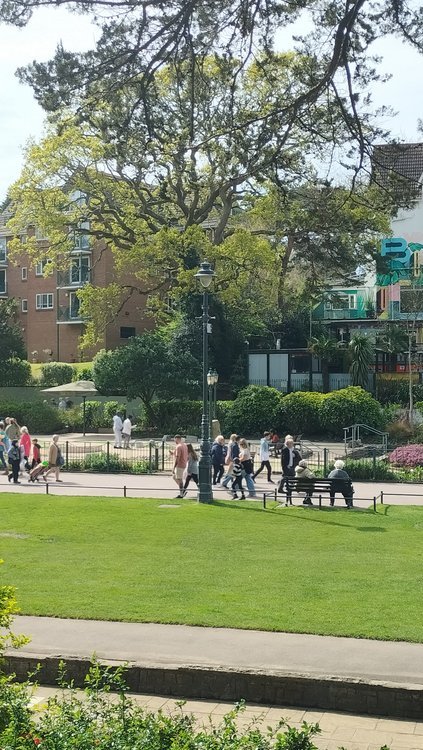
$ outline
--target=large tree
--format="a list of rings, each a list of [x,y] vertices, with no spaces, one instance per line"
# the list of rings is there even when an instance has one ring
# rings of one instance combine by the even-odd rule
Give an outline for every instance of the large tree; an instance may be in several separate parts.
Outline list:
[[[4,364],[7,360],[14,359],[26,359],[26,352],[22,334],[22,330],[17,321],[17,304],[15,299],[12,298],[0,300],[0,361]]]

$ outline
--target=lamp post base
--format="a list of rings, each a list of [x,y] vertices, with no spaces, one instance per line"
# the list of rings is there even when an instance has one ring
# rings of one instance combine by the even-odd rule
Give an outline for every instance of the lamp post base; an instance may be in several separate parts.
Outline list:
[[[209,438],[209,425],[207,416],[203,414],[201,427],[202,437],[200,448],[199,473],[198,501],[202,503],[213,503],[213,497],[211,477],[211,459],[210,452],[211,448]]]

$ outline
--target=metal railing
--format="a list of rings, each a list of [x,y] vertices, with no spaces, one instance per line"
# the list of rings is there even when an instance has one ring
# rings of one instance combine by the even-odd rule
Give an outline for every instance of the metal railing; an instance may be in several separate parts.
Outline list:
[[[362,445],[361,435],[364,433],[374,435],[380,438],[380,445],[385,453],[388,449],[388,438],[389,436],[387,432],[378,430],[362,423],[358,423],[344,428],[344,437],[345,453],[350,448],[358,447]]]

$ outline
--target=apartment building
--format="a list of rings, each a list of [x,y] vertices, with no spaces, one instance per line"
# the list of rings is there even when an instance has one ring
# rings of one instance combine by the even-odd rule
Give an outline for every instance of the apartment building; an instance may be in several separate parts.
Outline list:
[[[113,254],[105,247],[95,242],[86,234],[79,234],[75,238],[68,269],[55,272],[45,276],[45,267],[48,260],[48,240],[35,228],[28,227],[28,234],[34,232],[40,247],[40,260],[34,267],[26,256],[11,260],[7,247],[12,237],[6,226],[10,216],[7,206],[0,210],[0,299],[6,297],[15,298],[18,303],[18,316],[29,359],[34,362],[57,361],[76,362],[90,359],[101,348],[112,349],[125,344],[129,338],[154,325],[153,321],[145,315],[145,298],[138,294],[125,303],[113,322],[106,327],[103,339],[95,350],[80,352],[79,345],[85,324],[79,312],[78,290],[88,283],[98,287],[104,287],[112,281],[114,276]]]

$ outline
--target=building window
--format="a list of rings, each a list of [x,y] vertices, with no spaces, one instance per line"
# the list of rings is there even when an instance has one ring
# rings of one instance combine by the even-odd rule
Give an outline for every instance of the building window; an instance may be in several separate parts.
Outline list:
[[[80,319],[79,307],[80,309],[80,301],[78,297],[76,292],[71,292],[69,296],[69,313],[70,319]]]
[[[7,290],[7,285],[6,270],[4,269],[0,269],[0,294],[5,294]]]
[[[28,276],[28,272],[27,267],[22,267],[21,270],[21,280],[23,281],[27,281]]]
[[[53,309],[53,296],[52,292],[47,294],[36,294],[36,310]]]
[[[348,294],[335,292],[331,296],[325,303],[325,309],[330,310],[344,310],[348,309],[353,310],[357,309],[357,295],[354,293]]]
[[[87,283],[90,281],[90,260],[89,256],[83,256],[75,259],[72,263],[70,271],[70,283],[72,284],[79,285]]]
[[[35,269],[35,275],[39,277],[44,276],[45,267],[51,261],[48,259],[44,259],[36,264]]]
[[[34,234],[36,239],[39,240],[47,240],[46,234],[45,230],[39,227],[35,227],[35,231]]]
[[[21,302],[21,309],[22,313],[27,313],[28,311],[28,300],[26,299],[22,299]]]
[[[135,327],[121,327],[120,330],[120,338],[124,339],[128,339],[135,336],[136,335],[136,331]]]
[[[6,237],[0,237],[0,263],[5,263],[7,259],[7,241]]]

